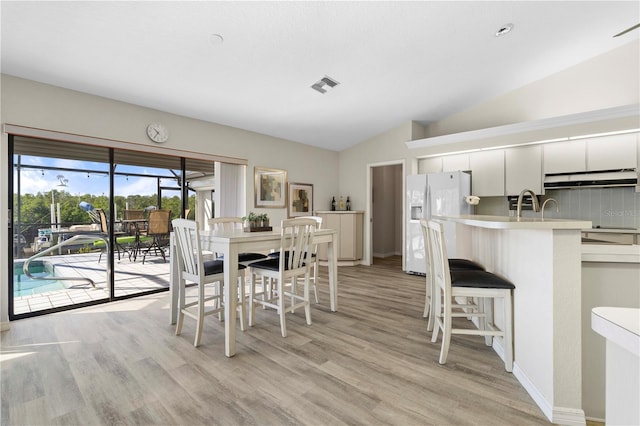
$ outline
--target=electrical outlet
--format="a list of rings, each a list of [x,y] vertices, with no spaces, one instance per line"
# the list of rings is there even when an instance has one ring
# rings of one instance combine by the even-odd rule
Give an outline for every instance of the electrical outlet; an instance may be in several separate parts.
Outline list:
[[[509,217],[514,217],[515,215],[515,211],[513,210],[509,210],[508,213],[509,213]]]

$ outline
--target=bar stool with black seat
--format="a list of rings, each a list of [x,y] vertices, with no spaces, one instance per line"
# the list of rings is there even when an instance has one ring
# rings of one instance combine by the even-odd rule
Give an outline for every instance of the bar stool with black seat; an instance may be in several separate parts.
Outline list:
[[[443,333],[439,364],[445,364],[446,362],[452,334],[478,335],[491,338],[502,337],[503,343],[505,370],[511,372],[513,368],[513,328],[512,293],[515,287],[511,282],[487,271],[475,271],[465,270],[451,271],[449,267],[442,223],[430,219],[427,224],[429,229],[427,234],[433,266],[433,282],[435,305],[434,317],[435,323],[431,341],[436,343],[440,329]],[[503,315],[504,325],[502,329],[498,329],[493,322],[493,315],[492,302],[497,298],[503,299]],[[452,319],[456,317],[470,318],[475,317],[479,319],[479,327],[475,329],[469,329],[453,328]],[[453,312],[456,307],[454,301],[456,297],[469,298],[477,298],[479,302],[476,309],[465,308],[460,312]],[[491,340],[485,341],[490,346]]]
[[[427,273],[425,275],[426,282],[425,291],[425,305],[423,313],[423,317],[427,318],[427,331],[433,331],[433,315],[430,314],[433,312],[433,300],[431,296],[433,292],[432,276],[431,267],[430,250],[427,233],[428,233],[428,219],[421,219],[420,221],[425,249],[425,261],[427,262],[426,269]],[[456,271],[460,270],[467,271],[485,271],[485,267],[478,263],[468,259],[458,258],[451,258],[447,260],[451,271]]]
[[[315,250],[313,238],[317,223],[314,219],[295,218],[283,220],[281,224],[281,233],[280,256],[251,263],[251,282],[249,300],[249,325],[253,326],[255,317],[255,305],[260,304],[265,307],[275,309],[279,315],[282,336],[287,337],[286,320],[286,312],[295,312],[295,309],[303,307],[305,311],[306,324],[311,325],[309,290],[311,255]],[[276,287],[272,295],[262,294],[260,299],[255,291],[256,279],[259,275],[262,279],[264,288],[264,279],[276,280]],[[295,283],[299,277],[304,277],[303,295],[297,293]],[[289,305],[285,304],[290,300]]]
[[[214,260],[204,261],[199,232],[195,221],[183,219],[176,219],[172,221],[177,254],[179,278],[178,316],[175,335],[180,335],[182,330],[184,315],[196,319],[196,330],[194,342],[195,347],[200,345],[204,323],[204,318],[209,315],[223,312],[226,306],[223,296],[224,274],[223,260]],[[243,285],[238,285],[239,294],[238,307],[241,329],[246,330],[245,298]],[[197,296],[195,300],[186,304],[185,279],[197,284]],[[238,264],[238,280],[244,284],[246,266]],[[205,287],[208,284],[213,284],[212,290],[207,295]],[[206,305],[209,301],[213,301],[213,305]]]

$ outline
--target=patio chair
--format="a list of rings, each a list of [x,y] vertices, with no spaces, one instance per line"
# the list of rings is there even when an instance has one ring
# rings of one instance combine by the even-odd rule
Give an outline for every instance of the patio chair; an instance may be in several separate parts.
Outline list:
[[[161,256],[164,262],[166,263],[166,257],[165,248],[168,248],[169,244],[169,238],[171,230],[170,219],[171,221],[171,210],[161,210],[151,210],[149,213],[148,229],[146,235],[152,238],[152,241],[149,247],[144,251],[142,263],[144,264],[146,257],[153,250],[154,254]]]
[[[120,231],[114,231],[115,242],[115,246],[118,257],[118,260],[121,260],[121,251],[128,254],[131,260],[131,252],[121,245],[122,243],[127,242],[125,237],[127,237],[127,233]],[[107,219],[106,214],[103,209],[94,209],[98,216],[101,229],[101,233],[105,236],[109,235],[108,223]],[[102,250],[99,256],[98,262],[100,263],[102,255],[105,252]]]
[[[145,219],[144,210],[140,209],[141,210],[123,210],[124,230],[129,235],[134,237],[134,242],[132,250],[132,254],[134,262],[141,248],[141,236],[146,236],[147,232],[147,220]]]

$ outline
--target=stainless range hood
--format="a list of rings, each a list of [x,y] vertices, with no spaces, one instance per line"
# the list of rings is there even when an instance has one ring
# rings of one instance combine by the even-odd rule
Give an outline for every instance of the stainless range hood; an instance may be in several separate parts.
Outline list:
[[[550,189],[577,188],[594,188],[617,187],[634,187],[639,188],[638,173],[636,169],[625,169],[621,170],[612,170],[584,172],[546,174],[544,180],[544,189]]]

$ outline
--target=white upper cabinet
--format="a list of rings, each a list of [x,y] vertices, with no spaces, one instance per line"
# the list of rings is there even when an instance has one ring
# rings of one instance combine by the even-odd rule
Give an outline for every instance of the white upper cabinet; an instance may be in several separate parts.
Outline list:
[[[481,151],[469,154],[469,165],[472,172],[472,191],[473,195],[482,196],[501,196],[505,195],[505,163],[504,150],[498,148],[497,150]]]
[[[442,165],[443,161],[442,157],[433,157],[429,158],[424,158],[419,161],[418,170],[418,174],[437,173],[442,172]]]
[[[442,172],[455,171],[465,171],[470,170],[469,163],[469,154],[460,154],[456,155],[447,155],[442,157]]]
[[[555,173],[581,172],[586,170],[586,152],[585,148],[586,144],[584,140],[577,141],[557,142],[543,145],[544,165],[544,174]]]
[[[517,195],[525,188],[533,190],[537,194],[544,193],[543,183],[545,174],[627,169],[639,168],[640,162],[640,133],[632,133],[620,135],[606,136],[535,145],[522,146],[503,149],[496,149],[424,159],[419,164],[421,173],[472,170],[472,193],[478,196],[492,196]]]
[[[537,195],[542,193],[542,145],[534,145],[532,146],[510,148],[505,150],[506,184],[506,195],[517,195],[524,189],[532,189]]]
[[[638,164],[637,155],[638,133],[600,137],[586,140],[586,148],[587,170],[595,171],[600,170],[610,170],[632,168],[636,168]]]

